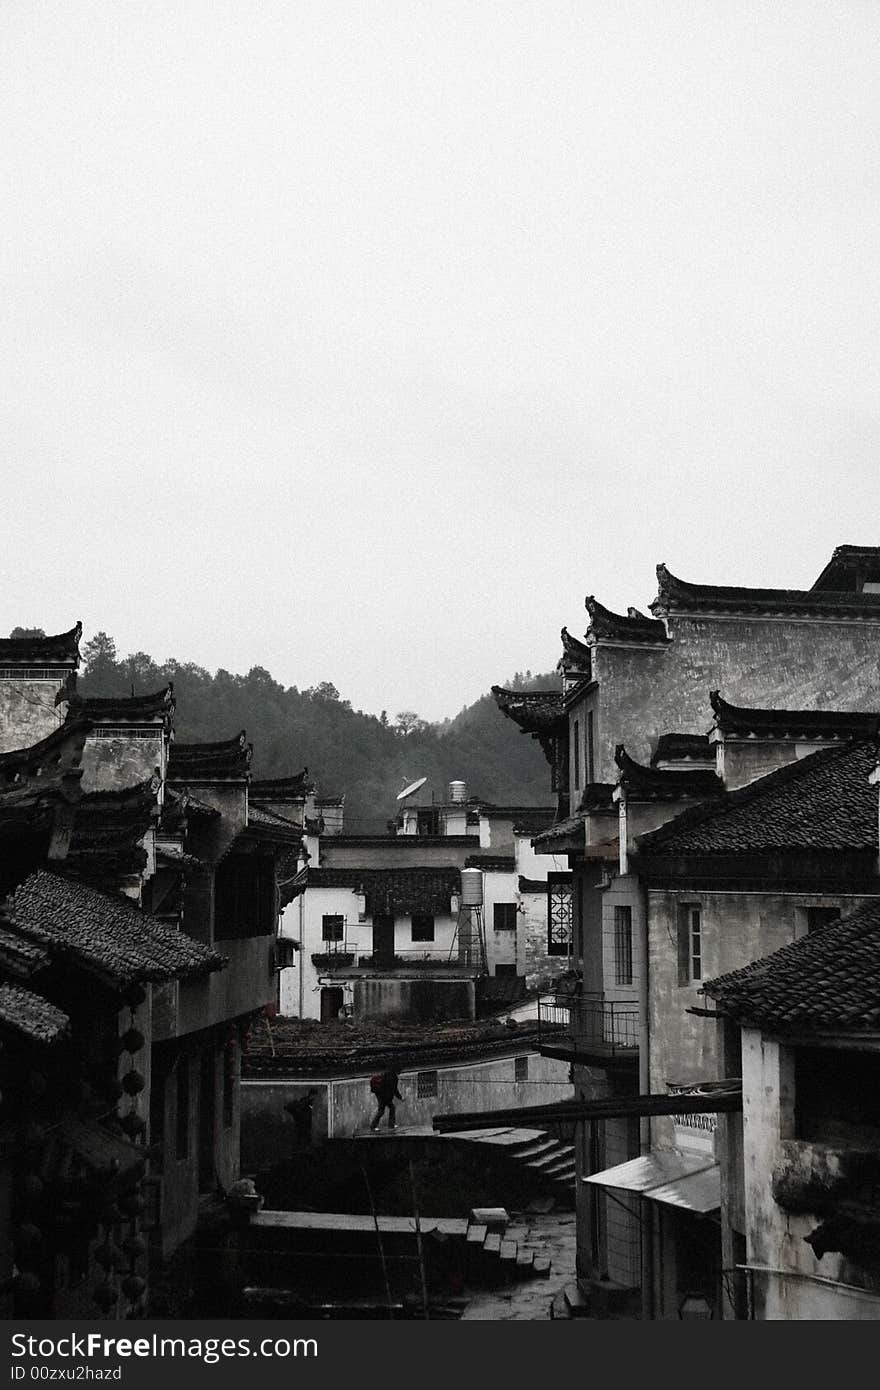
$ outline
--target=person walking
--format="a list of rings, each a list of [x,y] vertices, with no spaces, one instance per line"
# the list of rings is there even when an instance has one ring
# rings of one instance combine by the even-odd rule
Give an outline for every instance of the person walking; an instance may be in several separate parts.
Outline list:
[[[373,1075],[370,1079],[370,1089],[377,1101],[377,1113],[370,1126],[371,1131],[377,1131],[386,1108],[388,1112],[388,1128],[393,1130],[396,1124],[395,1099],[402,1100],[403,1098],[399,1091],[399,1075],[394,1069]]]
[[[312,1135],[313,1109],[314,1101],[319,1093],[317,1089],[311,1087],[306,1094],[285,1104],[284,1109],[292,1117],[294,1124],[294,1142],[298,1148],[311,1147]]]

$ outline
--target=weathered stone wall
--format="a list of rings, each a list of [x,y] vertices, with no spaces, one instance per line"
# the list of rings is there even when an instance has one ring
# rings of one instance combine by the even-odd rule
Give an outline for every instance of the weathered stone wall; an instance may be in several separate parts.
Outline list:
[[[877,1320],[880,1316],[880,1297],[877,1293],[816,1282],[838,1280],[851,1286],[861,1282],[861,1274],[838,1253],[828,1252],[819,1261],[804,1238],[819,1224],[815,1214],[784,1211],[773,1198],[770,1174],[793,1161],[803,1168],[833,1164],[833,1154],[825,1146],[796,1143],[791,1140],[794,1091],[792,1051],[754,1029],[744,1029],[742,1034],[745,1202],[748,1262],[780,1273],[754,1275],[755,1317],[767,1320]]]
[[[418,1021],[439,1021],[451,1019],[473,1019],[475,1015],[475,989],[473,980],[432,978],[433,972],[426,969],[422,978],[402,978],[393,976],[360,978],[355,979],[353,993],[354,1015],[355,1019],[382,1018],[406,1018]]]
[[[806,709],[874,710],[880,688],[880,621],[752,617],[751,618],[670,617],[669,630],[673,641],[665,648],[629,648],[601,645],[595,652],[595,674],[600,687],[570,712],[570,723],[576,716],[584,729],[586,708],[596,705],[596,781],[615,781],[614,746],[622,741],[635,760],[648,763],[659,734],[669,731],[706,732],[713,726],[708,691],[717,687],[728,702],[749,706]]]
[[[162,776],[164,769],[164,739],[162,729],[157,727],[155,737],[87,737],[81,761],[83,772],[82,785],[84,792],[115,790],[132,787],[150,778],[157,772]]]
[[[55,698],[66,682],[56,676],[50,680],[16,678],[0,678],[0,753],[32,746],[55,731],[64,720],[68,707],[66,702],[54,706]]]
[[[566,1100],[574,1095],[566,1062],[543,1057],[523,1046],[507,1055],[475,1062],[403,1070],[399,1081],[403,1102],[397,1102],[397,1123],[402,1126],[431,1126],[435,1114],[512,1108],[534,1104],[547,1099]],[[327,1138],[346,1138],[365,1130],[375,1115],[376,1103],[369,1089],[369,1072],[354,1075],[308,1079],[260,1081],[246,1079],[242,1084],[242,1166],[244,1171],[275,1162],[292,1147],[293,1125],[283,1105],[315,1088],[320,1091],[313,1108],[313,1141],[318,1143]],[[418,1097],[418,1071],[437,1074],[437,1095]],[[515,1057],[528,1057],[528,1078],[522,1082],[515,1079]]]
[[[651,889],[648,894],[650,1067],[650,1090],[663,1093],[668,1082],[686,1084],[721,1078],[721,1060],[717,1031],[710,1019],[688,1013],[687,1009],[707,1007],[699,982],[678,985],[677,936],[680,904],[697,903],[701,906],[702,979],[709,980],[767,955],[805,934],[805,909],[808,905],[839,906],[843,915],[869,900],[864,897],[786,893],[679,891]],[[651,1122],[652,1147],[673,1147],[673,1121],[668,1117],[655,1117]]]

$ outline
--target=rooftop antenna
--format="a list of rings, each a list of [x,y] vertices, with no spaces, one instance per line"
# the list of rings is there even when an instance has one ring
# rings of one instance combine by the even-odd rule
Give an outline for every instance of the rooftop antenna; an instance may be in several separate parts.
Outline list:
[[[424,785],[427,780],[427,776],[422,776],[406,786],[397,795],[396,800],[402,801],[420,789]]]

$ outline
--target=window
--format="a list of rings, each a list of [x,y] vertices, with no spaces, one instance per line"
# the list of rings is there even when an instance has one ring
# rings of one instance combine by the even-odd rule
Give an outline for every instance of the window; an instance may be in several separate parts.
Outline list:
[[[580,728],[579,721],[575,720],[573,726],[573,761],[574,787],[576,790],[580,788]]]
[[[495,931],[509,930],[516,931],[517,912],[516,903],[495,903],[493,910],[493,923]]]
[[[573,892],[571,875],[549,873],[548,878],[548,955],[568,955],[571,947],[572,936]]]
[[[322,938],[324,942],[342,942],[344,938],[344,916],[340,914],[327,914],[322,916]]]
[[[176,1156],[179,1161],[189,1157],[190,1119],[190,1064],[188,1056],[184,1055],[178,1059],[176,1070],[176,1101],[177,1105],[176,1124]]]
[[[627,905],[619,905],[614,907],[614,964],[616,985],[633,985],[632,920],[632,908]]]
[[[438,1074],[435,1069],[434,1071],[424,1071],[417,1073],[417,1098],[432,1098],[438,1096]]]
[[[702,934],[701,909],[700,904],[680,904],[678,930],[678,982],[681,986],[703,979]]]
[[[421,913],[413,913],[411,920],[411,941],[416,942],[433,942],[435,935],[435,920],[433,914]]]
[[[807,932],[811,933],[824,927],[840,918],[840,908],[833,906],[810,906],[805,909],[807,926]]]
[[[594,714],[592,710],[587,713],[587,780],[590,784],[595,781],[594,746]]]
[[[515,963],[495,963],[495,976],[513,978],[517,976],[517,968]]]
[[[275,866],[272,859],[258,855],[230,854],[218,867],[215,877],[215,938],[220,939],[246,938],[262,935],[274,935],[277,918]]]
[[[529,1066],[529,1056],[515,1057],[515,1082],[524,1082],[528,1080]]]

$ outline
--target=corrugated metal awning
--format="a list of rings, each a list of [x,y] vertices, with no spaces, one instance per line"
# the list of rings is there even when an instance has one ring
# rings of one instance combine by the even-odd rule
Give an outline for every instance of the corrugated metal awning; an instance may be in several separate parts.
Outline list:
[[[584,1178],[585,1182],[618,1190],[632,1192],[667,1205],[702,1214],[715,1210],[720,1206],[720,1168],[710,1157],[658,1150]]]

